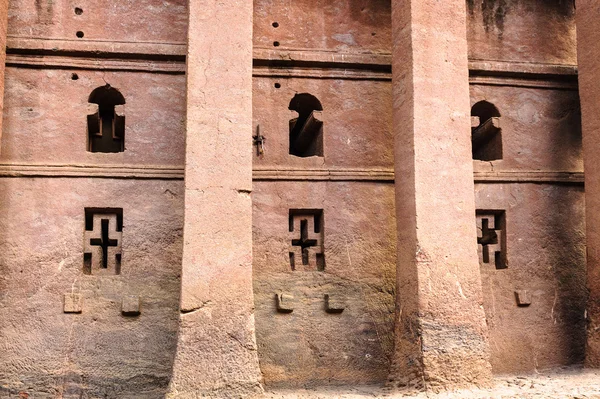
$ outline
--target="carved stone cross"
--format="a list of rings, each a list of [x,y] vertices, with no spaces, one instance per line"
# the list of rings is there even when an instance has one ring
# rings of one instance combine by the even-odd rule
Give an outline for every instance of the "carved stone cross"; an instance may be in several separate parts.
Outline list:
[[[301,248],[302,254],[302,265],[308,265],[309,262],[308,257],[309,259],[308,252],[308,248],[317,246],[318,240],[314,239],[309,239],[308,228],[308,219],[301,219],[300,235],[300,239],[296,239],[292,240],[292,246],[296,246]]]
[[[323,271],[325,267],[323,249],[323,226],[315,227],[316,219],[322,217],[322,213],[315,213],[310,211],[305,214],[290,214],[290,234],[291,244],[289,252],[290,254],[290,262],[292,270],[296,270],[297,266],[302,265],[308,270],[316,270]]]
[[[503,231],[500,228],[500,226],[496,226],[496,215],[492,214],[477,214],[477,242],[479,245],[480,263],[493,264],[497,270],[507,268],[503,251],[502,238]]]
[[[91,274],[120,274],[120,269],[122,232],[117,231],[117,214],[93,214],[93,231],[85,231],[85,245],[84,252],[90,259],[90,270]]]

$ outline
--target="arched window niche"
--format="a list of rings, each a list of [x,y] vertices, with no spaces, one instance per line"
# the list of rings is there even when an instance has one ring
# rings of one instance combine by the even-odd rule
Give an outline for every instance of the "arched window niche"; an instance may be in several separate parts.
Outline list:
[[[89,97],[88,101],[93,107],[93,113],[87,116],[88,133],[87,148],[88,151],[98,153],[116,153],[125,151],[125,117],[123,111],[123,106],[125,103],[125,98],[118,90],[107,84],[93,90]]]
[[[299,157],[309,157],[316,156],[323,157],[323,123],[319,118],[323,108],[319,100],[313,95],[306,93],[301,93],[294,96],[289,105],[289,109],[298,113],[298,117],[289,121],[289,154]]]
[[[487,101],[479,101],[471,108],[472,128],[472,152],[474,160],[489,161],[499,160],[503,158],[502,131],[500,124],[500,113],[497,107],[493,104]]]

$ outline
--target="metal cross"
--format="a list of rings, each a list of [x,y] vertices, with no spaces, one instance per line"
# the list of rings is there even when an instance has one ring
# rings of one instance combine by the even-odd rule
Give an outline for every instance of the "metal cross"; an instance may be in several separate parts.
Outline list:
[[[257,129],[257,133],[253,138],[253,144],[257,146],[257,155],[261,157],[264,153],[264,144],[266,140],[266,138],[260,134],[260,127],[258,124]]]

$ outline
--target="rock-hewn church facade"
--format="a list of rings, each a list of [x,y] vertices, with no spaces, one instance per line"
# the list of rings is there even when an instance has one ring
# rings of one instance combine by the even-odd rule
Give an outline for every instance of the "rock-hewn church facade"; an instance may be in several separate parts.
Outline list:
[[[600,3],[593,0],[317,0],[137,0],[1,0],[0,5],[3,99],[0,169],[0,397],[139,398],[251,397],[266,389],[367,385],[441,388],[487,384],[494,374],[519,374],[571,365],[600,366],[600,161]]]

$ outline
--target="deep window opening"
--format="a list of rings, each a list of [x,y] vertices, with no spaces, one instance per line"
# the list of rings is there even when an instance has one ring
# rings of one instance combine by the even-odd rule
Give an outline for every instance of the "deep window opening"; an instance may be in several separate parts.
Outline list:
[[[125,100],[122,94],[116,89],[107,84],[94,90],[89,97],[89,102],[98,105],[98,112],[87,116],[88,124],[88,151],[92,152],[113,153],[123,152],[125,148],[125,116],[117,113],[117,106],[125,104]]]
[[[294,156],[305,157],[318,156],[323,157],[323,122],[317,118],[323,109],[322,105],[316,97],[307,93],[296,94],[290,103],[289,109],[298,113],[298,117],[289,121],[289,144],[289,153]]]
[[[472,121],[472,151],[473,159],[477,160],[486,161],[500,160],[503,156],[502,139],[502,131],[500,125],[500,112],[493,104],[486,101],[480,101],[473,106],[471,111]]]

